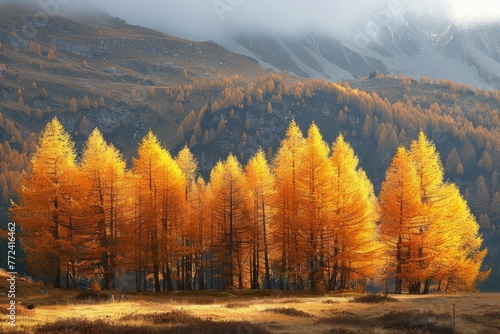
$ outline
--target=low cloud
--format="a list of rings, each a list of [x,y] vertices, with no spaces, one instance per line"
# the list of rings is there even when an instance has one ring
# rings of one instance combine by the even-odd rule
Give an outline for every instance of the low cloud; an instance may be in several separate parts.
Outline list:
[[[426,12],[441,17],[448,17],[461,22],[470,23],[500,21],[500,3],[496,0],[422,0],[417,2],[409,0],[352,0],[348,1],[314,0],[309,1],[297,0],[149,0],[145,1],[129,0],[91,0],[83,2],[78,0],[29,0],[19,1],[10,0],[14,3],[30,3],[40,7],[58,8],[60,14],[69,12],[75,14],[93,6],[100,8],[113,16],[119,16],[131,24],[141,25],[181,37],[196,40],[215,40],[233,33],[257,30],[287,32],[292,34],[301,30],[304,26],[321,27],[338,34],[348,33],[353,27],[377,13],[410,8],[417,11]],[[6,3],[6,0],[0,0],[0,3]]]

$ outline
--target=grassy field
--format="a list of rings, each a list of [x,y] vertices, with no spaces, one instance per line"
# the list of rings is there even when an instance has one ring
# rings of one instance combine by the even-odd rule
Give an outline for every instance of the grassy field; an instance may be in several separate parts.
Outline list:
[[[82,290],[58,290],[18,278],[16,282],[16,326],[12,327],[7,324],[8,288],[6,277],[2,275],[0,283],[0,300],[2,319],[0,332],[6,333],[201,333],[398,333],[403,331],[410,333],[452,333],[452,310],[455,303],[455,333],[500,333],[500,295],[488,293],[452,294],[435,294],[423,296],[395,295],[389,296],[347,293],[314,294],[309,292],[251,291],[237,291],[233,292],[211,291],[172,292],[157,294],[145,294],[116,292],[101,292],[98,300],[78,297]],[[35,305],[34,309],[27,309],[30,304]]]

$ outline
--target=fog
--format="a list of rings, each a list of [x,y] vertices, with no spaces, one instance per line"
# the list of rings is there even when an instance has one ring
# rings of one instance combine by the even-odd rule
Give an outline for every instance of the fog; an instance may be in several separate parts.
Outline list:
[[[196,40],[214,40],[233,33],[259,29],[264,31],[275,30],[283,32],[293,33],[305,25],[325,28],[337,34],[347,34],[353,26],[382,12],[394,15],[400,10],[410,7],[418,12],[427,12],[436,16],[446,16],[458,22],[469,23],[500,21],[500,0],[422,0],[418,1],[406,0],[357,0],[343,1],[321,0],[151,0],[140,1],[132,0],[89,0],[84,2],[79,0],[10,0],[16,3],[32,3],[41,8],[46,8],[58,14],[80,12],[93,5],[115,16],[125,19],[129,23],[148,27],[181,37]],[[9,0],[0,0],[0,3],[5,3]]]
[[[393,13],[403,8],[412,7],[416,10],[442,16],[446,15],[456,21],[470,23],[500,20],[500,1],[494,0],[381,0],[355,0],[343,1],[321,0],[169,0],[149,0],[140,2],[132,0],[92,0],[92,2],[113,15],[126,19],[129,23],[143,25],[178,36],[195,40],[207,40],[214,39],[221,34],[226,35],[236,31],[246,31],[254,29],[275,30],[293,33],[297,27],[307,24],[324,27],[340,35],[349,32],[353,25],[382,11]]]

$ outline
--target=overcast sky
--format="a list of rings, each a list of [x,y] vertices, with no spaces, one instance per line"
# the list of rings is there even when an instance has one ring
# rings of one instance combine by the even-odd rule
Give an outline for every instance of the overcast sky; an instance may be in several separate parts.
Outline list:
[[[63,10],[72,7],[88,6],[89,2],[115,16],[119,16],[131,24],[137,24],[166,32],[173,35],[196,40],[207,40],[214,39],[221,33],[237,29],[243,30],[261,27],[279,29],[292,32],[295,26],[308,22],[312,25],[320,25],[341,33],[348,30],[354,22],[359,22],[360,16],[374,14],[381,11],[392,11],[409,6],[438,15],[447,15],[458,21],[469,23],[480,22],[500,21],[500,0],[349,0],[345,1],[333,0],[147,0],[129,0],[10,0],[17,2],[32,1],[38,6],[55,4]]]

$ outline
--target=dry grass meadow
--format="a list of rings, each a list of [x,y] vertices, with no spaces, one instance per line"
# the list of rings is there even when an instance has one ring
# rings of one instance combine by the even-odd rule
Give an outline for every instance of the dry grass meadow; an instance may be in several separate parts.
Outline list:
[[[449,294],[434,294],[423,296],[395,295],[389,296],[347,293],[314,294],[306,292],[254,291],[229,292],[211,291],[172,292],[157,294],[144,294],[116,292],[101,292],[98,300],[78,297],[82,290],[58,290],[18,278],[16,285],[16,327],[7,326],[7,308],[8,302],[6,277],[0,277],[0,302],[3,319],[0,325],[0,333],[86,333],[90,334],[109,333],[234,333],[242,334],[283,333],[452,333],[452,307],[455,302],[455,333],[500,333],[500,295],[491,293]],[[30,310],[26,307],[31,303],[36,307]],[[114,294],[114,300],[108,299]]]

